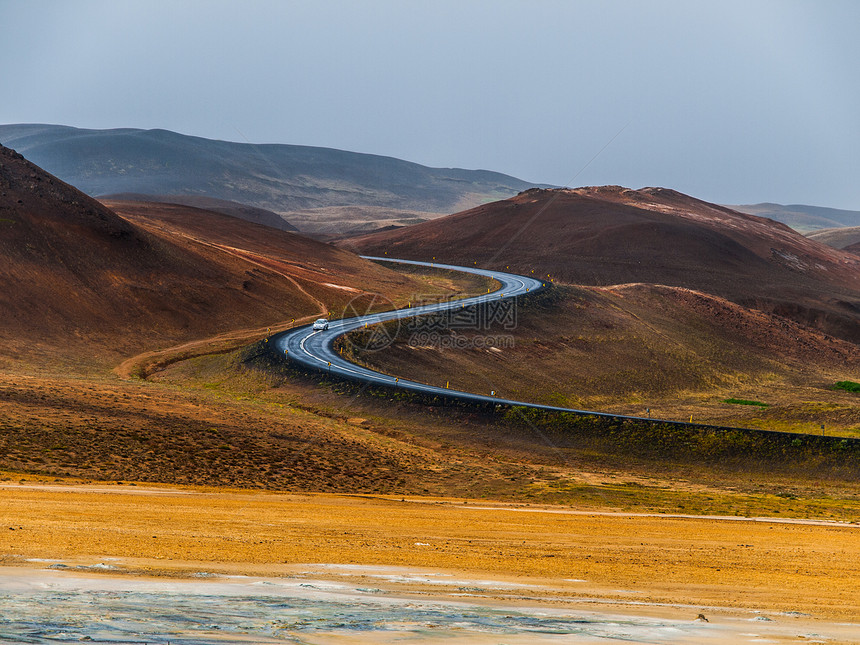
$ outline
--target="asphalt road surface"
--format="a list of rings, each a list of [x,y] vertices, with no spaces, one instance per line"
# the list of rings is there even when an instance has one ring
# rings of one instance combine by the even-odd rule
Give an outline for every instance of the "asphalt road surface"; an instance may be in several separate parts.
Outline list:
[[[494,292],[470,298],[443,302],[416,307],[363,315],[330,321],[328,330],[314,331],[311,324],[274,335],[270,340],[285,358],[307,367],[329,373],[333,376],[420,393],[473,402],[534,408],[625,419],[654,420],[644,418],[530,403],[449,389],[442,384],[432,385],[380,373],[347,361],[332,348],[335,339],[351,331],[384,322],[446,311],[508,299],[539,291],[546,287],[543,282],[531,277],[477,268],[379,257],[364,256],[365,259],[454,270],[489,277],[499,282],[502,286]]]

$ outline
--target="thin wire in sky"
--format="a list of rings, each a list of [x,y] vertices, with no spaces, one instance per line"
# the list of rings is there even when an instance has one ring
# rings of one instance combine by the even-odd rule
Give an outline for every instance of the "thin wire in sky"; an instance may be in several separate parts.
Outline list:
[[[557,191],[526,223],[513,233],[507,242],[499,248],[487,262],[488,267],[539,217],[544,213],[561,194]],[[614,142],[630,124],[629,121],[578,171],[574,175],[562,188],[569,188],[579,175],[583,172]]]

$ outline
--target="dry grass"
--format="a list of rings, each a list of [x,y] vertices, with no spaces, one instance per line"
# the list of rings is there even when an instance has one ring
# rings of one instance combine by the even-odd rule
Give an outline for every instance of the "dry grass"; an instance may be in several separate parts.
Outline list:
[[[0,425],[0,467],[11,470],[104,480],[128,480],[262,488],[298,491],[328,491],[391,494],[446,495],[641,511],[859,520],[860,486],[841,480],[824,481],[802,474],[778,474],[767,468],[749,471],[641,456],[619,455],[563,441],[546,432],[466,410],[438,409],[346,390],[339,393],[326,383],[295,377],[285,380],[242,367],[235,355],[225,354],[176,363],[159,374],[156,382],[111,379],[5,376],[0,381],[5,413]]]
[[[404,328],[397,344],[383,351],[357,355],[361,361],[377,369],[432,384],[450,383],[451,388],[546,404],[674,420],[819,434],[824,424],[826,433],[849,437],[860,436],[860,397],[855,393],[833,390],[833,383],[860,375],[860,351],[855,345],[832,338],[777,317],[696,292],[644,285],[609,289],[556,286],[550,293],[532,298],[519,307],[516,329],[507,330],[498,325],[488,331],[464,329],[455,332],[467,341],[484,335],[510,335],[515,346],[489,349],[444,349],[409,346],[414,330]],[[726,404],[728,398],[756,400],[769,404],[767,408]]]

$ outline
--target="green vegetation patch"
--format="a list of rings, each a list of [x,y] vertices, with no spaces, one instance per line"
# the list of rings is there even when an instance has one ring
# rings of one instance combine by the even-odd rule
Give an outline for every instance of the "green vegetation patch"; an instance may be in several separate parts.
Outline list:
[[[724,399],[724,403],[740,405],[744,405],[757,406],[765,408],[770,406],[770,404],[758,401],[734,398]]]
[[[840,381],[834,384],[833,389],[837,389],[844,390],[850,392],[860,393],[860,383],[855,382],[851,381]]]
[[[849,438],[841,438],[808,434],[799,436],[795,434],[751,429],[732,429],[708,426],[691,426],[666,422],[591,416],[513,406],[502,415],[508,424],[541,431],[543,439],[561,451],[571,449],[596,456],[623,458],[634,457],[644,462],[654,459],[663,463],[713,465],[725,472],[775,472],[810,475],[836,479],[855,479],[860,473],[860,440]]]

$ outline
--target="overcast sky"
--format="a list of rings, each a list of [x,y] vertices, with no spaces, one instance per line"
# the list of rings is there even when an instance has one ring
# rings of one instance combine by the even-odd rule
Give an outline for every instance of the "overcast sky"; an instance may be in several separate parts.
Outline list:
[[[429,165],[492,169],[532,181],[566,185],[619,184],[631,187],[666,186],[718,203],[803,203],[860,210],[860,1],[609,1],[575,2],[434,0],[425,2],[158,1],[0,0],[0,123],[52,123],[91,128],[163,128],[204,137],[259,143],[297,143],[388,155]]]

